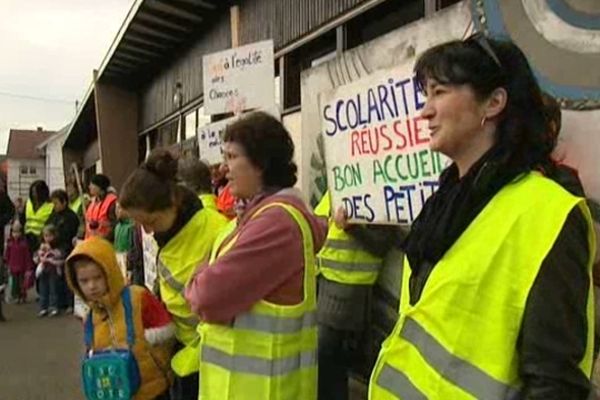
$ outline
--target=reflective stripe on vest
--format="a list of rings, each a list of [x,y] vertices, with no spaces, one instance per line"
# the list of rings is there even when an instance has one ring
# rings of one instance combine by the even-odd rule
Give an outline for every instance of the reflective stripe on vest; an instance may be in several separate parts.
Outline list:
[[[289,357],[285,357],[272,360],[257,357],[237,355],[231,355],[212,347],[203,346],[201,353],[201,358],[202,362],[212,363],[230,371],[273,377],[289,374],[302,368],[306,368],[316,366],[317,362],[317,356],[315,351],[305,351]]]
[[[248,312],[237,316],[231,326],[205,323],[201,325],[201,340],[200,395],[203,400],[219,400],[227,398],[245,398],[273,400],[316,400],[317,364],[316,292],[314,248],[311,229],[300,211],[284,203],[271,203],[257,211],[247,219],[248,223],[259,214],[270,207],[281,207],[294,219],[302,234],[305,265],[304,274],[304,300],[299,304],[282,306],[261,300]],[[224,231],[214,247],[211,263],[235,247],[237,237],[235,222]]]
[[[383,258],[374,255],[369,252],[356,240],[342,229],[338,228],[330,217],[328,231],[326,241],[317,255],[319,263],[319,272],[328,280],[344,284],[365,285],[373,284],[377,279],[380,270],[383,264]],[[315,209],[316,215],[326,216],[330,216],[330,192],[327,191]]]
[[[216,211],[209,209],[203,209],[196,212],[180,231],[160,250],[157,259],[157,269],[162,299],[167,309],[172,316],[176,329],[177,340],[186,346],[175,354],[171,360],[171,367],[178,376],[185,376],[198,371],[199,361],[199,342],[197,330],[200,321],[198,316],[192,312],[189,305],[183,295],[185,285],[195,270],[198,264],[208,259],[212,246],[217,236],[227,223],[227,219]]]
[[[198,317],[191,310],[184,296],[185,285],[201,261],[208,259],[212,245],[219,232],[227,223],[227,219],[214,210],[206,209],[198,210],[194,215],[185,225],[159,252],[157,259],[157,270],[159,277],[161,296],[169,312],[173,315],[176,328],[176,335],[178,340],[186,345],[195,341],[197,336],[196,328]]]
[[[235,329],[241,329],[267,333],[279,334],[296,333],[305,328],[316,326],[316,312],[313,311],[296,318],[280,318],[268,315],[258,314],[244,314],[236,318],[233,325]]]
[[[183,295],[184,288],[185,290],[185,285],[176,280],[174,276],[173,276],[168,268],[159,259],[157,265],[158,263],[158,273],[159,275],[171,289]]]
[[[53,211],[53,203],[47,202],[41,205],[38,209],[34,211],[33,206],[31,200],[27,200],[26,207],[26,214],[25,233],[31,233],[37,236],[41,234],[43,228]]]
[[[378,385],[392,393],[399,399],[422,400],[427,400],[427,398],[419,389],[415,387],[405,374],[386,364],[383,368],[377,381]]]
[[[475,399],[504,400],[519,398],[521,386],[517,349],[526,303],[543,261],[551,250],[568,216],[575,207],[579,207],[588,225],[588,245],[590,249],[590,259],[587,265],[590,284],[588,292],[587,315],[588,326],[593,326],[594,320],[591,269],[595,248],[590,212],[583,199],[574,197],[557,184],[534,172],[523,176],[507,185],[495,195],[435,266],[423,290],[420,298],[414,305],[410,305],[409,282],[412,270],[406,258],[404,264],[400,302],[400,317],[392,333],[383,344],[369,384],[369,400],[380,400],[424,398],[434,400],[467,400]],[[579,366],[583,374],[590,376],[593,351],[593,330],[588,330],[586,348]]]
[[[447,380],[479,399],[517,399],[519,394],[519,389],[505,384],[495,379],[479,368],[460,358],[453,355],[447,350],[432,336],[421,327],[417,322],[410,318],[405,319],[400,336],[415,347],[428,364],[435,369]],[[405,384],[401,385],[396,381],[405,375],[387,364],[384,368],[388,371],[385,375],[381,374],[377,382],[380,386],[385,387],[400,398],[405,398],[402,392],[406,390],[412,390],[418,393],[418,389],[409,387]]]
[[[106,237],[110,235],[112,226],[109,216],[109,211],[113,204],[117,201],[117,197],[113,193],[109,193],[101,200],[95,199],[88,207],[86,214],[86,238],[96,235]],[[91,225],[97,222],[97,227],[92,229]]]
[[[332,260],[321,258],[320,261],[320,266],[322,270],[327,268],[342,271],[347,271],[351,272],[354,271],[373,272],[377,273],[381,266],[381,262],[371,263],[345,262]]]

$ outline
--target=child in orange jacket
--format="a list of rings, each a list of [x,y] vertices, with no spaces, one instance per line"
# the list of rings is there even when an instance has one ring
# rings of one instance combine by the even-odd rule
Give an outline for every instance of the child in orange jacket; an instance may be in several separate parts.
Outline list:
[[[127,306],[131,312],[135,340],[130,349],[134,356],[138,366],[141,384],[133,396],[133,400],[167,399],[171,379],[170,360],[175,328],[167,311],[157,298],[144,287],[133,285],[127,286],[118,264],[113,246],[107,241],[99,237],[92,237],[77,245],[66,262],[67,281],[73,291],[85,300],[92,312],[86,317],[91,319],[93,332],[88,350],[94,352],[114,348],[128,348]],[[123,303],[126,298],[129,304]],[[123,295],[128,290],[127,297]]]

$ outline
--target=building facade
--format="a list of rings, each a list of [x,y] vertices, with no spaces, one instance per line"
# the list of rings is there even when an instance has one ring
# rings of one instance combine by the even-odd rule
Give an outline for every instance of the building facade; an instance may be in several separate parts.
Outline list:
[[[428,47],[452,39],[461,39],[474,31],[483,31],[498,37],[509,37],[519,45],[528,57],[544,90],[560,100],[563,111],[563,127],[557,156],[578,170],[588,195],[597,204],[600,200],[600,177],[596,162],[600,154],[600,133],[593,129],[600,121],[600,2],[585,0],[531,1],[473,0],[256,0],[234,1],[200,0],[139,0],[133,6],[86,94],[83,104],[68,133],[63,149],[65,167],[75,162],[87,177],[99,170],[109,175],[117,188],[153,148],[166,147],[185,155],[198,156],[196,133],[199,127],[218,120],[227,115],[206,116],[203,106],[203,55],[268,39],[274,42],[275,100],[283,123],[289,130],[296,146],[296,161],[299,166],[299,187],[314,205],[326,188],[324,155],[319,145],[321,126],[317,94],[360,80],[402,64],[409,64]],[[402,254],[394,253],[388,256],[385,270],[377,286],[374,303],[373,350],[389,331],[397,315]]]
[[[41,127],[36,130],[21,130],[11,129],[9,133],[9,139],[7,151],[7,191],[10,198],[14,201],[19,197],[25,200],[29,197],[29,187],[35,180],[46,180],[46,162],[44,152],[36,147],[47,140],[56,133],[52,131],[44,131]]]

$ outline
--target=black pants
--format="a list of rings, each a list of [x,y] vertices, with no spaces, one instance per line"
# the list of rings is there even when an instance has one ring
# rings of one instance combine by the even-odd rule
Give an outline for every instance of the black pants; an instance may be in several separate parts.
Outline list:
[[[181,377],[175,376],[173,384],[171,388],[171,400],[198,400],[199,388],[199,375],[197,372],[185,377]]]
[[[352,358],[348,351],[347,342],[351,332],[335,329],[325,325],[319,324],[318,360],[319,364],[318,373],[318,400],[348,400],[349,396],[348,389],[348,381],[350,366]]]
[[[64,272],[59,279],[58,302],[59,309],[63,310],[69,308],[74,308],[74,296],[67,283],[66,279],[66,275]]]

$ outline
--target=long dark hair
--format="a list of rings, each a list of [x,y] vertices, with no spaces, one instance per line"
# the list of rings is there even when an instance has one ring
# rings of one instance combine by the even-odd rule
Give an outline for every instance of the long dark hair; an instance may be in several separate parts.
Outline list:
[[[29,197],[35,209],[36,208],[49,201],[49,188],[44,180],[35,180],[31,185],[29,191]]]
[[[423,89],[428,79],[434,79],[439,83],[453,85],[468,85],[480,101],[486,98],[497,88],[504,88],[507,93],[507,105],[499,116],[496,134],[495,149],[499,155],[499,162],[511,170],[520,170],[525,171],[546,166],[551,162],[550,156],[556,144],[556,137],[550,133],[549,126],[541,91],[524,54],[513,42],[502,40],[486,39],[482,34],[478,33],[463,41],[451,41],[434,47],[421,54],[415,65],[416,78]]]

